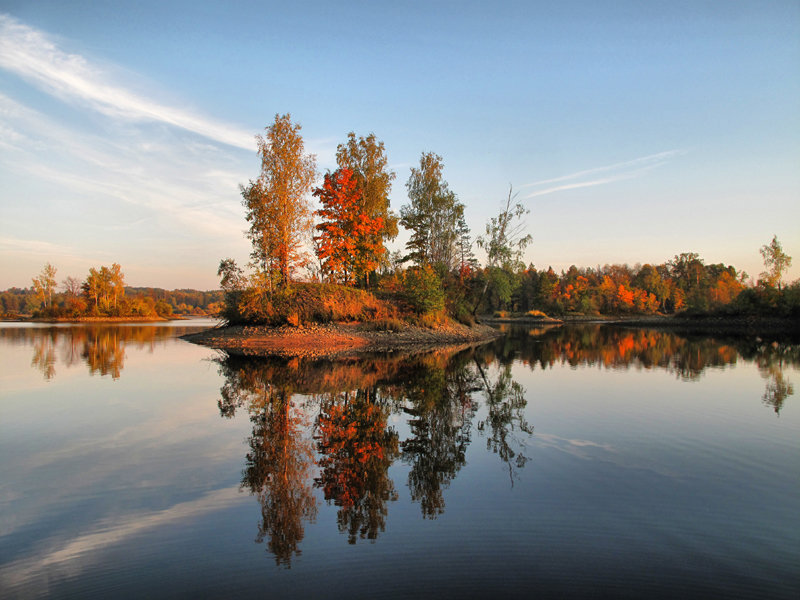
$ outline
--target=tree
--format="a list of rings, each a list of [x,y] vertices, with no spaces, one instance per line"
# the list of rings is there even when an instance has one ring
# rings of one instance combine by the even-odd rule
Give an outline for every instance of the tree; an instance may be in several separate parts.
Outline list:
[[[69,276],[62,281],[62,286],[67,296],[72,297],[76,297],[80,294],[81,288],[81,283],[79,279],[75,277]]]
[[[697,253],[690,252],[677,255],[670,261],[667,264],[670,270],[670,274],[680,288],[686,291],[699,287],[703,282],[705,275],[705,267],[702,260]]]
[[[774,287],[781,288],[781,281],[783,274],[792,265],[792,258],[784,253],[781,245],[776,236],[774,236],[770,244],[761,247],[760,252],[762,255],[767,271],[761,274],[761,278],[764,283],[770,287]]]
[[[81,283],[78,278],[70,276],[66,278],[62,281],[62,286],[65,292],[65,305],[67,310],[74,315],[78,315],[82,313],[86,310],[86,303],[80,298],[81,288]]]
[[[345,284],[354,283],[378,267],[380,258],[386,252],[380,237],[384,224],[382,216],[372,217],[366,214],[360,202],[361,196],[353,171],[349,169],[340,169],[325,175],[323,186],[314,190],[313,195],[319,198],[323,207],[316,213],[324,219],[316,228],[321,234],[313,239],[316,243],[316,252],[322,263],[322,270]]]
[[[219,266],[217,275],[221,277],[220,285],[221,289],[225,292],[241,290],[245,287],[246,280],[241,268],[238,267],[234,259],[227,258],[221,260]]]
[[[497,290],[500,301],[504,304],[510,300],[514,287],[511,280],[513,274],[524,269],[522,258],[525,249],[532,240],[531,234],[523,235],[525,224],[522,219],[529,211],[519,203],[512,204],[516,198],[510,185],[507,199],[499,215],[490,219],[486,226],[485,235],[477,238],[477,244],[487,252],[487,275],[483,290],[473,309],[473,313],[476,312],[490,284]]]
[[[487,252],[487,267],[499,267],[509,270],[518,270],[525,267],[521,260],[525,249],[532,240],[531,234],[523,235],[525,224],[521,219],[530,212],[519,203],[512,204],[518,195],[513,194],[513,188],[509,185],[509,192],[505,203],[499,215],[490,219],[486,226],[485,235],[477,238],[477,244]]]
[[[112,296],[114,309],[117,310],[117,303],[119,299],[124,298],[125,293],[124,274],[122,273],[120,265],[116,263],[112,263],[112,266],[109,270],[109,278],[110,292]]]
[[[82,285],[82,290],[88,301],[94,300],[94,309],[96,312],[99,308],[99,299],[102,292],[102,280],[99,272],[94,268],[90,268],[89,274]]]
[[[47,309],[52,307],[52,298],[56,285],[56,275],[57,269],[49,263],[46,263],[39,275],[32,280],[34,290],[37,296]]]
[[[281,288],[288,284],[292,271],[303,264],[305,257],[301,247],[312,230],[311,211],[307,196],[316,175],[316,161],[314,155],[305,154],[300,124],[292,124],[290,114],[281,116],[276,114],[274,123],[266,129],[266,136],[256,136],[261,162],[261,173],[258,179],[240,188],[250,228],[247,234],[253,245],[252,257],[254,266],[260,270],[262,278],[271,290],[275,279]]]
[[[462,233],[460,225],[463,220],[464,208],[442,177],[443,164],[441,157],[431,152],[421,154],[419,169],[411,167],[411,173],[406,185],[411,204],[401,207],[401,225],[413,232],[407,244],[408,254],[405,260],[411,260],[420,265],[440,265],[449,271],[456,267],[459,256],[457,245],[458,240]]]
[[[380,240],[393,240],[398,234],[398,218],[390,209],[389,194],[396,174],[387,168],[388,161],[386,156],[383,142],[378,140],[373,132],[366,137],[357,137],[350,131],[346,144],[338,144],[336,158],[339,169],[351,169],[357,182],[357,188],[360,192],[360,203],[365,214],[371,218],[381,218],[385,224],[380,233]]]

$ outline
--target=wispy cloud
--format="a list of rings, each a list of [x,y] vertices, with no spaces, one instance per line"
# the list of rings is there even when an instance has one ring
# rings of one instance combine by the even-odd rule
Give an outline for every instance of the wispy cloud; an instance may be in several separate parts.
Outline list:
[[[225,144],[250,150],[256,149],[253,136],[243,130],[185,110],[156,102],[114,83],[109,76],[80,55],[64,52],[44,33],[19,22],[11,16],[0,14],[0,67],[16,74],[49,93],[62,99],[80,102],[107,116],[129,120],[159,122],[181,128]]]
[[[42,240],[22,239],[3,236],[0,236],[0,250],[7,252],[25,252],[48,257],[56,255],[64,255],[72,253],[72,249],[66,246],[61,245]]]
[[[244,500],[238,493],[238,486],[211,491],[195,499],[176,504],[164,510],[126,515],[116,518],[114,522],[104,522],[94,531],[82,534],[65,541],[55,540],[41,553],[0,566],[0,580],[11,589],[22,584],[32,585],[45,596],[48,590],[47,578],[39,575],[55,571],[74,575],[89,567],[108,548],[126,542],[132,537],[154,529],[168,527],[178,522],[200,518],[210,513],[223,510]]]
[[[554,178],[541,180],[523,185],[520,189],[547,186],[542,189],[533,191],[525,195],[525,199],[531,198],[566,190],[597,186],[638,177],[645,173],[666,163],[678,155],[686,154],[684,150],[671,150],[609,165],[593,168]]]
[[[13,151],[4,160],[18,173],[26,173],[39,180],[47,180],[86,199],[95,198],[103,201],[114,198],[147,210],[155,219],[171,218],[196,231],[218,235],[236,235],[241,228],[237,185],[246,179],[245,174],[236,170],[238,166],[228,155],[207,144],[187,144],[167,136],[157,141],[134,130],[128,130],[122,141],[113,136],[103,137],[66,127],[42,114],[18,103],[0,93],[0,130],[16,131],[15,135],[7,139],[7,148]],[[52,159],[52,148],[59,148],[58,160]]]

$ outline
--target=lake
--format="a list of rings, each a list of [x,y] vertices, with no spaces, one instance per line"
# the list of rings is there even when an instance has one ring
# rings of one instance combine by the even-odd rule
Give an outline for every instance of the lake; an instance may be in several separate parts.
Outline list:
[[[617,327],[508,328],[504,337],[477,349],[406,357],[389,355],[337,362],[230,356],[177,339],[182,334],[214,324],[196,319],[167,324],[93,325],[0,324],[0,590],[2,598],[216,598],[268,596],[274,598],[676,598],[800,598],[800,397],[800,346],[795,339],[695,335]]]

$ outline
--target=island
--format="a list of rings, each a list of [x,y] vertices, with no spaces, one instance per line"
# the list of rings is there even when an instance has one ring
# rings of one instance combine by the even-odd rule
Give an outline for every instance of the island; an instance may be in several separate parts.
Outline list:
[[[452,322],[433,328],[405,324],[393,329],[376,329],[374,323],[339,323],[317,323],[299,327],[289,325],[275,326],[257,326],[237,325],[210,329],[181,336],[187,341],[225,351],[229,354],[318,358],[344,358],[373,353],[395,353],[414,354],[434,350],[442,347],[465,348],[485,343],[504,335],[498,329],[482,324],[468,325]]]

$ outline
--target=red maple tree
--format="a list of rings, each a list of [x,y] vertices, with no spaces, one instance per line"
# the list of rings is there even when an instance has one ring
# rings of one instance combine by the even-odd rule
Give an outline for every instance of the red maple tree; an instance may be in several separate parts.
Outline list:
[[[354,284],[364,275],[379,266],[379,256],[385,252],[379,233],[385,227],[382,217],[371,218],[364,211],[361,202],[361,194],[352,170],[348,169],[339,169],[325,175],[323,186],[314,190],[313,195],[319,198],[323,208],[315,212],[323,219],[316,227],[320,234],[314,237],[317,255],[322,262],[323,271],[333,280],[345,284]]]

